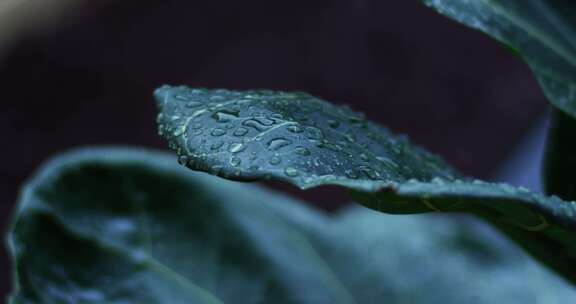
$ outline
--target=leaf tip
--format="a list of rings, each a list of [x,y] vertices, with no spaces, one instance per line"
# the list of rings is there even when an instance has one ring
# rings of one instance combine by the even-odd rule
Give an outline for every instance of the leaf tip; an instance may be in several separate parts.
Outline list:
[[[155,90],[153,94],[157,105],[161,109],[165,104],[167,100],[169,95],[169,91],[170,91],[172,87],[168,85],[162,85]]]

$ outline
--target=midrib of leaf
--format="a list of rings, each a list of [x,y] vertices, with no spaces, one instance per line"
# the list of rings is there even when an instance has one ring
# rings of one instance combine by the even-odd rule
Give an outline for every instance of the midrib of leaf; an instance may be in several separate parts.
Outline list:
[[[570,53],[565,51],[563,47],[559,45],[554,41],[548,39],[546,34],[542,32],[533,26],[528,22],[521,17],[508,10],[497,4],[493,1],[489,0],[479,0],[493,9],[496,13],[508,20],[508,21],[524,31],[527,34],[542,42],[551,50],[568,62],[572,65],[576,67],[576,58],[571,55]]]
[[[153,256],[144,250],[142,254],[138,253],[138,260],[135,260],[134,257],[122,249],[107,243],[98,238],[71,228],[66,222],[52,210],[41,209],[38,213],[43,213],[47,216],[52,217],[60,226],[60,227],[72,236],[81,240],[95,243],[102,248],[123,257],[127,260],[134,262],[147,267],[147,269],[152,271],[171,281],[172,281],[184,287],[187,292],[197,298],[201,298],[206,304],[223,304],[225,303],[210,292],[194,283],[189,279],[176,272],[165,265]]]

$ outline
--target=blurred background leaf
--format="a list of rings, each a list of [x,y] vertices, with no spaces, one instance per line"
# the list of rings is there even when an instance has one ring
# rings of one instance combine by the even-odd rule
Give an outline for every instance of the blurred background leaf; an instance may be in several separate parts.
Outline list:
[[[425,4],[432,7],[442,14],[447,16],[461,23],[481,31],[507,45],[517,52],[527,63],[531,68],[551,103],[572,118],[576,118],[576,2],[560,0],[423,0]]]
[[[218,299],[225,303],[437,303],[567,303],[576,296],[576,291],[485,225],[471,218],[452,216],[415,216],[405,217],[380,214],[358,206],[347,208],[334,215],[328,215],[282,195],[255,185],[235,183],[185,169],[177,165],[175,157],[162,153],[132,149],[92,148],[62,154],[48,162],[24,188],[11,236],[21,290],[16,295],[14,303],[128,303],[218,303]]]

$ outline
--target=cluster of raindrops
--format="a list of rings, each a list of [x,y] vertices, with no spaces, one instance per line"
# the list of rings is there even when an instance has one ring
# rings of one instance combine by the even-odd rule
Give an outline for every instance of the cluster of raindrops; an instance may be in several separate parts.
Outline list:
[[[160,111],[158,116],[159,132],[180,155],[179,162],[191,168],[227,177],[244,178],[266,178],[270,177],[294,179],[296,183],[314,183],[336,180],[390,180],[401,181],[413,178],[424,180],[437,176],[450,176],[435,157],[411,146],[407,140],[393,135],[387,129],[368,122],[363,115],[351,111],[348,107],[332,105],[304,93],[291,93],[268,91],[240,91],[193,89],[182,87],[162,87],[155,92]]]

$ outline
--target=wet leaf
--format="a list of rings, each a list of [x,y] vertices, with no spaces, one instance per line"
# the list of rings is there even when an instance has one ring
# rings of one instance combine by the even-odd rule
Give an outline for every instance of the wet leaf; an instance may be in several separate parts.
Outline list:
[[[530,66],[549,100],[557,107],[572,117],[576,117],[576,2],[560,0],[421,0],[426,4],[446,16],[468,26],[481,31],[487,34],[515,50],[526,62]]]
[[[158,117],[159,133],[168,139],[170,146],[179,152],[180,163],[194,169],[237,180],[250,180],[271,178],[288,181],[302,188],[308,188],[323,184],[336,184],[353,185],[360,188],[371,189],[377,184],[372,181],[405,181],[410,178],[429,180],[434,177],[452,179],[457,175],[441,159],[410,144],[405,137],[395,136],[388,130],[366,120],[364,116],[347,108],[332,105],[305,93],[295,93],[264,91],[248,91],[240,92],[224,90],[189,89],[185,87],[165,87],[156,90],[156,99],[161,112]]]
[[[389,213],[466,212],[478,215],[493,223],[532,254],[569,279],[576,282],[576,202],[563,201],[556,197],[547,197],[507,185],[486,183],[461,176],[437,157],[411,144],[404,138],[393,135],[390,131],[366,120],[364,116],[344,107],[335,106],[304,93],[291,93],[267,91],[236,91],[196,89],[164,86],[156,91],[156,98],[160,111],[158,118],[160,134],[167,138],[171,147],[177,150],[181,164],[191,168],[234,180],[274,179],[288,182],[304,189],[322,185],[339,185],[350,189],[354,198],[369,208]],[[250,130],[241,137],[233,134],[244,127]],[[224,134],[214,136],[215,129],[227,130]],[[226,121],[218,119],[220,113],[228,113]],[[186,106],[192,101],[193,107]]]
[[[174,158],[162,153],[129,149],[93,148],[64,154],[47,163],[23,189],[9,237],[9,246],[15,265],[17,287],[12,298],[12,303],[279,303],[496,303],[569,303],[576,295],[576,291],[483,224],[469,218],[428,216],[399,217],[380,214],[361,207],[354,207],[330,217],[283,196],[253,185],[240,184],[183,169],[177,165]]]

